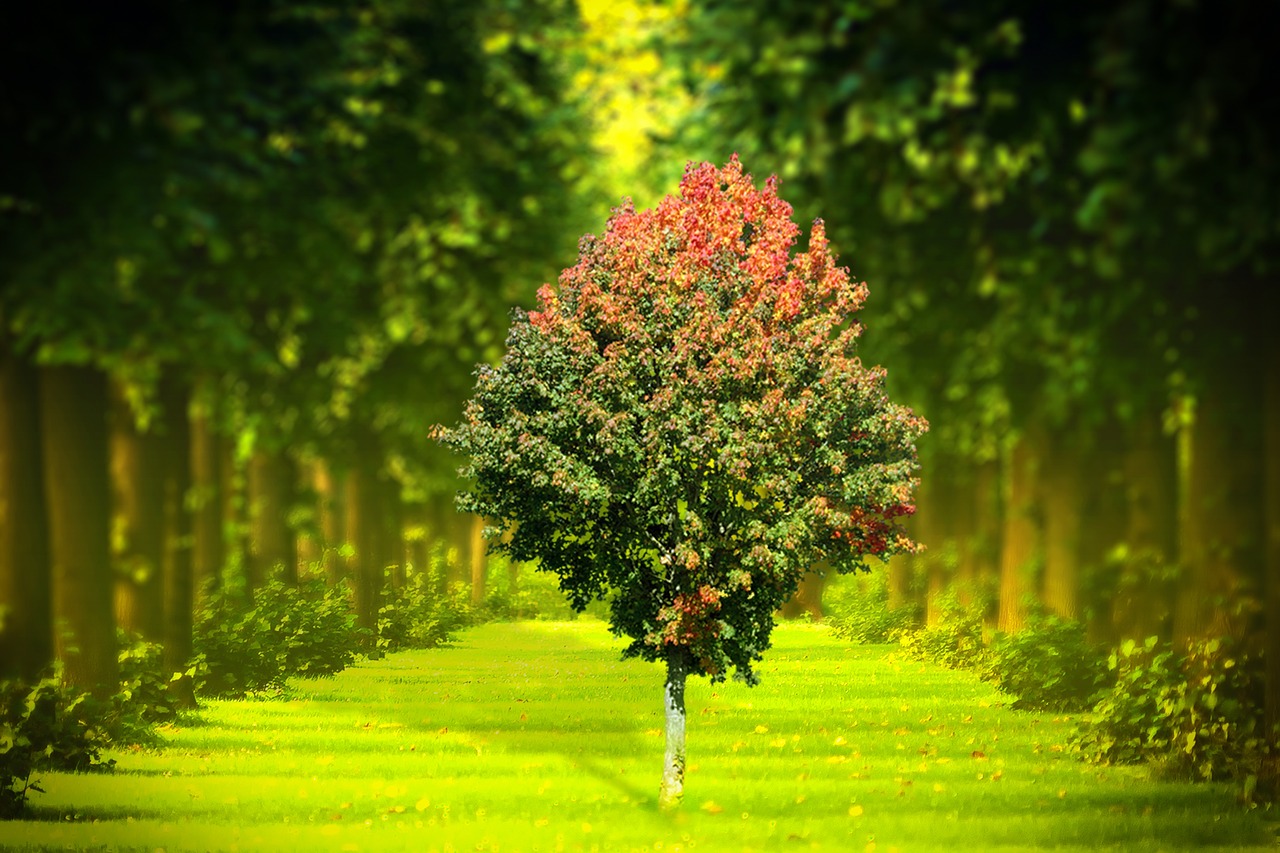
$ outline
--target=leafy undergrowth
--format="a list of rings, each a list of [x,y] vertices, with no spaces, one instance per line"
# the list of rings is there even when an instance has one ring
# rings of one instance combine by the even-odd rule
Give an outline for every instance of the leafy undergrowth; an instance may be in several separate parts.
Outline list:
[[[1244,809],[1225,787],[1153,781],[1139,768],[1100,768],[1083,764],[1068,752],[1072,719],[1008,709],[994,690],[969,674],[893,658],[885,646],[849,646],[813,625],[783,624],[761,667],[762,685],[689,683],[689,762],[684,806],[672,815],[655,807],[662,756],[660,667],[617,658],[621,645],[593,618],[575,622],[492,624],[468,630],[453,647],[395,654],[317,681],[292,681],[283,701],[210,701],[197,718],[166,729],[159,749],[118,752],[115,774],[46,774],[27,821],[0,824],[0,845],[7,849],[326,850],[837,850],[841,851],[1080,850],[1142,851],[1276,849],[1264,809]]]

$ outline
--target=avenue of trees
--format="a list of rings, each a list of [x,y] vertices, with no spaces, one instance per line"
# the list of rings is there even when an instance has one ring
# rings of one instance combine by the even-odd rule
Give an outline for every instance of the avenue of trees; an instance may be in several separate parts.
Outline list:
[[[987,630],[1012,636],[1045,614],[1084,626],[1091,640],[1112,645],[1154,637],[1178,647],[1223,637],[1265,659],[1268,724],[1280,723],[1280,337],[1272,333],[1280,252],[1280,105],[1266,69],[1280,6],[1241,0],[1216,5],[1135,0],[1070,5],[886,0],[745,3],[737,0],[359,0],[164,3],[136,0],[98,8],[55,1],[0,11],[0,295],[0,679],[36,680],[56,660],[70,686],[107,694],[117,684],[117,629],[163,644],[169,672],[186,668],[198,606],[214,594],[249,602],[271,582],[294,586],[310,571],[349,595],[358,625],[373,631],[383,593],[442,544],[455,556],[449,571],[484,597],[483,519],[454,510],[458,460],[432,438],[432,425],[458,423],[480,365],[500,363],[513,307],[533,308],[538,287],[572,263],[578,235],[598,231],[623,192],[649,205],[675,188],[686,163],[740,161],[756,176],[776,174],[798,224],[823,217],[832,251],[875,295],[859,313],[861,359],[890,367],[886,393],[929,420],[909,536],[927,549],[887,563],[889,606],[942,622],[948,599],[988,602]],[[821,578],[811,574],[789,607],[820,614]]]
[[[865,313],[864,357],[891,365],[891,388],[930,420],[932,434],[921,444],[923,481],[913,533],[930,551],[890,567],[891,600],[908,598],[911,569],[920,577],[932,620],[944,588],[986,582],[997,587],[996,629],[1017,632],[1033,609],[1087,622],[1091,636],[1112,641],[1156,635],[1179,643],[1225,635],[1266,654],[1269,722],[1280,722],[1280,343],[1268,327],[1280,308],[1275,283],[1280,245],[1280,142],[1276,90],[1268,83],[1266,37],[1280,26],[1280,9],[1267,3],[1173,4],[1138,0],[1061,5],[932,2],[752,4],[706,0],[665,33],[699,105],[681,142],[690,149],[735,150],[755,169],[778,172],[802,219],[821,211],[843,260],[878,293]]]
[[[454,463],[428,440],[426,425],[458,415],[475,363],[499,355],[510,305],[523,299],[571,253],[585,178],[585,123],[568,92],[562,49],[578,28],[572,5],[556,2],[182,4],[139,2],[94,9],[45,4],[6,24],[5,80],[25,80],[0,98],[0,556],[0,672],[32,679],[56,656],[68,682],[92,691],[114,689],[117,627],[164,644],[174,671],[189,657],[196,593],[230,583],[247,598],[270,576],[296,582],[300,540],[334,580],[350,578],[359,623],[373,627],[386,565],[403,564],[402,531],[411,524],[478,554],[472,521],[453,512]]]

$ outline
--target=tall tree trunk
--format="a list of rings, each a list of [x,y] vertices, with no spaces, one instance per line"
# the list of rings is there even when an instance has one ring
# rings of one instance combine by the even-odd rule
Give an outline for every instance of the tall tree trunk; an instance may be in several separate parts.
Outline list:
[[[137,417],[123,387],[114,383],[111,390],[110,446],[114,525],[113,544],[116,624],[152,643],[162,641],[164,618],[164,596],[162,566],[164,557],[165,487],[166,462],[163,438],[153,423],[145,432],[139,428]]]
[[[1174,638],[1179,641],[1208,636],[1244,637],[1249,627],[1237,608],[1247,596],[1260,594],[1262,551],[1262,477],[1257,460],[1263,458],[1260,399],[1262,391],[1255,367],[1242,365],[1243,374],[1229,368],[1207,379],[1197,401],[1192,427],[1187,506],[1181,527],[1181,559],[1187,574],[1180,587],[1174,622]]]
[[[47,513],[41,464],[41,436],[37,372],[27,361],[11,351],[0,332],[0,606],[4,611],[0,619],[0,679],[11,678],[35,681],[53,659],[52,569],[50,560]]]
[[[686,723],[685,690],[688,673],[688,664],[684,648],[673,646],[668,648],[666,677],[664,685],[665,745],[664,766],[659,796],[659,806],[665,810],[678,806],[683,796],[683,784],[686,759]]]
[[[1048,610],[1062,618],[1075,619],[1079,616],[1079,563],[1082,501],[1081,465],[1084,454],[1068,429],[1055,432],[1046,458],[1041,466],[1045,512],[1044,535],[1044,571],[1041,597]]]
[[[40,413],[44,439],[43,463],[51,548],[57,657],[63,661],[66,682],[105,697],[118,688],[117,646],[112,609],[112,578],[110,556],[110,492],[106,414],[108,401],[104,375],[89,367],[55,366],[40,369]]]
[[[1265,468],[1265,563],[1266,579],[1264,615],[1265,634],[1264,663],[1266,670],[1265,700],[1267,731],[1270,735],[1272,750],[1262,773],[1267,786],[1274,792],[1280,785],[1280,697],[1280,338],[1271,337],[1268,348],[1265,408],[1266,413]],[[1271,301],[1273,305],[1280,302],[1273,294]]]
[[[166,671],[172,674],[185,671],[193,654],[193,635],[195,595],[193,548],[193,516],[187,499],[191,491],[193,466],[191,434],[189,387],[172,376],[165,376],[160,383],[161,423],[164,441],[166,475],[164,479],[164,541],[163,564],[164,592],[164,660]],[[192,679],[185,675],[169,682],[169,687],[179,707],[196,708]]]
[[[378,526],[379,509],[376,456],[370,451],[361,449],[347,472],[345,488],[346,529],[352,552],[348,562],[348,573],[353,582],[357,625],[369,632],[368,648],[372,653],[376,648],[377,622],[385,574],[384,567],[379,565]]]
[[[252,594],[249,561],[246,484],[247,476],[243,465],[237,456],[235,445],[231,438],[219,436],[218,441],[220,461],[220,473],[224,543],[226,550],[226,565],[238,568],[238,574],[223,572],[223,582],[235,592],[247,598]]]
[[[485,524],[483,518],[479,516],[469,516],[469,541],[468,546],[470,570],[471,596],[471,602],[473,606],[478,607],[484,603],[486,588],[487,552],[483,536],[483,532]]]
[[[248,471],[251,531],[250,552],[250,576],[254,589],[272,576],[278,576],[284,584],[297,585],[297,542],[288,517],[294,497],[295,470],[292,461],[281,451],[257,451],[250,461]]]
[[[1124,466],[1126,513],[1125,541],[1128,558],[1112,600],[1113,636],[1119,639],[1143,639],[1153,635],[1169,639],[1170,633],[1174,586],[1159,574],[1172,564],[1176,547],[1177,525],[1177,471],[1175,442],[1163,431],[1161,411],[1153,405],[1140,412],[1128,429]]]
[[[389,569],[390,580],[395,589],[402,589],[405,580],[404,512],[401,496],[400,484],[390,477],[379,479],[379,493],[381,500],[381,520],[379,545],[381,556],[379,562],[385,569]]]
[[[317,495],[319,520],[323,548],[321,562],[329,585],[334,588],[347,576],[346,563],[340,552],[346,541],[344,525],[344,500],[342,478],[336,474],[328,460],[320,460],[315,467],[313,484]]]
[[[998,630],[1010,633],[1017,632],[1025,626],[1028,600],[1034,590],[1032,571],[1038,548],[1038,527],[1034,514],[1034,463],[1037,456],[1031,435],[1019,435],[1008,452],[1005,470],[1005,493],[1001,551]]]
[[[193,574],[197,600],[219,588],[227,557],[223,494],[222,459],[219,440],[214,428],[214,401],[207,398],[200,400],[193,413],[190,426],[191,468],[193,483]]]

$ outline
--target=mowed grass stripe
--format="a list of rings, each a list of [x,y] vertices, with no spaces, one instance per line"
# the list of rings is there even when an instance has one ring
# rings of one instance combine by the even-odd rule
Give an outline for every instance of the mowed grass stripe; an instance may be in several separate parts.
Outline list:
[[[780,625],[757,688],[695,680],[688,685],[689,759],[685,805],[674,815],[656,810],[662,756],[660,667],[618,658],[623,644],[594,619],[575,622],[496,624],[470,630],[451,648],[405,653],[358,665],[330,679],[295,682],[284,701],[208,702],[196,719],[164,733],[163,749],[119,752],[116,774],[44,774],[45,794],[34,795],[33,820],[0,825],[0,840],[7,849],[324,850],[835,850],[876,851],[1103,849],[1142,851],[1275,849],[1274,834],[1260,810],[1248,812],[1224,786],[1153,782],[1141,768],[1090,768],[1064,749],[1073,720],[1009,710],[1000,694],[968,675],[900,660],[886,647],[851,647],[815,625]]]

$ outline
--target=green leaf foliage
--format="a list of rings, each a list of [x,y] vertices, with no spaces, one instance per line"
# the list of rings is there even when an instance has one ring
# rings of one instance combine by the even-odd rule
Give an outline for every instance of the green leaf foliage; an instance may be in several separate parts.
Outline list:
[[[792,251],[799,231],[772,178],[758,190],[735,156],[724,168],[690,164],[677,194],[642,212],[625,203],[615,211],[602,235],[583,238],[578,263],[540,291],[538,310],[515,315],[501,366],[481,368],[462,423],[440,433],[447,445],[468,458],[460,508],[495,520],[498,550],[554,573],[576,609],[611,592],[611,629],[632,640],[626,654],[666,661],[670,648],[682,649],[692,671],[722,680],[731,668],[751,682],[752,664],[768,646],[774,611],[795,589],[805,568],[825,558],[838,572],[863,568],[865,559],[913,549],[899,522],[912,511],[916,445],[927,424],[885,396],[883,369],[864,366],[857,357],[858,313],[868,293],[829,252],[823,222],[815,220],[806,252]]]

